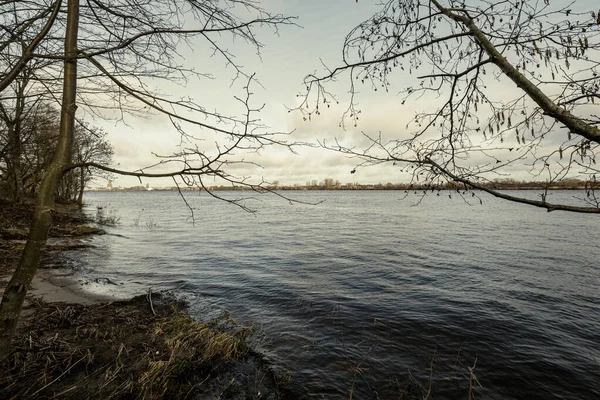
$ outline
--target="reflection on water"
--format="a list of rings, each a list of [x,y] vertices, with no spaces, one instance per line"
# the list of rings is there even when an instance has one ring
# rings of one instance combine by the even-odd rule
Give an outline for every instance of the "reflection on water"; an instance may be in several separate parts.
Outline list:
[[[86,193],[88,206],[92,213],[97,205],[115,209],[121,224],[108,230],[113,234],[92,239],[96,248],[72,254],[89,280],[107,279],[116,284],[95,286],[121,298],[148,290],[172,290],[187,298],[198,318],[212,317],[227,308],[239,321],[257,326],[256,345],[281,376],[291,375],[290,392],[297,398],[348,398],[352,386],[355,398],[398,398],[410,374],[427,387],[432,366],[435,398],[467,398],[469,380],[466,367],[476,363],[475,374],[483,386],[477,392],[487,399],[515,398],[600,398],[600,267],[599,221],[595,217],[563,213],[553,213],[483,197],[484,205],[470,205],[457,198],[429,196],[416,208],[412,199],[399,200],[402,192],[371,192],[296,192],[291,195],[304,201],[325,201],[318,206],[290,205],[270,195],[252,203],[260,212],[255,216],[204,195],[192,194],[187,199],[197,209],[195,226],[189,220],[189,211],[175,192]],[[572,192],[554,193],[554,197],[570,197]]]

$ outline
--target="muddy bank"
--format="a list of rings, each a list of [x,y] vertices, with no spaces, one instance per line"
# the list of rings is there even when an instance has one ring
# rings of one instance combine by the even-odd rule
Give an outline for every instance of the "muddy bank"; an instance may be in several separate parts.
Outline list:
[[[72,278],[72,272],[59,263],[54,262],[61,251],[86,248],[91,246],[89,238],[94,235],[106,234],[104,230],[97,226],[93,226],[94,221],[85,215],[77,206],[59,205],[53,214],[54,224],[50,232],[45,251],[42,261],[30,288],[25,306],[26,309],[33,298],[42,298],[47,302],[71,302],[83,304],[91,304],[111,300],[108,298],[83,291],[78,282]],[[2,294],[7,283],[18,262],[24,247],[33,214],[32,204],[15,204],[0,202],[0,295]]]
[[[151,294],[124,301],[116,301],[86,292],[68,270],[56,268],[56,264],[47,263],[53,269],[39,269],[28,295],[8,362],[0,367],[0,398],[125,399],[134,398],[149,399],[165,398],[278,399],[287,397],[285,391],[286,381],[275,378],[266,364],[248,347],[246,339],[253,333],[251,328],[238,326],[228,315],[206,322],[195,321],[186,313],[184,304],[167,295]],[[31,207],[0,204],[0,294],[5,286],[20,257],[31,216]],[[55,226],[52,230],[45,257],[56,257],[57,252],[89,246],[89,241],[81,240],[93,234],[103,234],[102,229],[90,225],[91,221],[77,210],[66,208],[54,213]]]
[[[12,273],[19,259],[25,243],[33,215],[33,204],[29,203],[21,204],[14,204],[0,201],[0,279],[4,278]],[[84,239],[94,235],[106,234],[101,227],[93,226],[93,220],[85,215],[78,206],[58,205],[57,210],[53,212],[53,225],[49,233],[49,237],[46,248],[45,258],[52,257],[56,252],[73,249],[88,247],[89,245]]]

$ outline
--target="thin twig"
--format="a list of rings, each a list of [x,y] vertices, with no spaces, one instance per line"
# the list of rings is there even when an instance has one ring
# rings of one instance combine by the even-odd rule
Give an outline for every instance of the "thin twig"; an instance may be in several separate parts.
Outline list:
[[[87,355],[81,358],[73,364],[66,370],[60,375],[55,379],[41,388],[31,395],[32,398],[43,390],[50,386],[51,385],[56,382],[72,369],[75,366],[80,362],[84,360],[87,356]]]
[[[149,302],[151,310],[154,316],[156,316],[157,315],[154,309],[152,299],[152,295],[151,288],[149,288],[148,291],[147,298]]]

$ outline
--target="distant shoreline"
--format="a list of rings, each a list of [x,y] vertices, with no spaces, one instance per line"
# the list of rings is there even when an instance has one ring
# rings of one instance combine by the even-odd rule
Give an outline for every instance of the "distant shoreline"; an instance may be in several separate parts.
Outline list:
[[[382,185],[359,185],[351,186],[331,187],[281,186],[265,186],[258,189],[254,189],[250,187],[228,186],[216,186],[204,188],[184,187],[179,188],[175,187],[164,187],[148,188],[142,187],[114,188],[110,189],[106,188],[86,188],[85,192],[134,192],[157,191],[204,191],[208,190],[213,191],[251,191],[255,190],[280,191],[405,191],[409,190],[426,191],[447,191],[466,190],[462,185],[453,187],[431,187],[412,185],[399,184],[390,186]],[[542,184],[534,185],[507,185],[500,184],[496,185],[489,185],[485,188],[496,190],[583,190],[589,189],[584,185],[579,185],[575,186],[559,184],[548,186]],[[467,190],[475,190],[480,191],[480,189],[471,189],[467,188]]]

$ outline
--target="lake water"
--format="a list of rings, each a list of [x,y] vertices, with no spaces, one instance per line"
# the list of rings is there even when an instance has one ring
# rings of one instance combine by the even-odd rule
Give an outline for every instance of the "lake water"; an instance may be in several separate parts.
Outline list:
[[[256,327],[254,345],[280,377],[289,377],[288,394],[293,398],[349,398],[351,390],[355,399],[398,398],[412,375],[412,387],[431,385],[434,398],[468,398],[470,380],[468,368],[476,363],[474,374],[482,386],[475,390],[479,399],[600,399],[600,216],[545,211],[482,196],[483,204],[468,194],[469,204],[455,194],[428,195],[415,207],[419,197],[396,191],[301,191],[284,193],[292,198],[320,205],[291,204],[267,194],[247,203],[259,211],[254,215],[203,194],[189,193],[186,200],[195,208],[195,225],[190,222],[190,211],[176,192],[87,192],[85,198],[89,212],[94,213],[98,204],[121,219],[118,226],[107,229],[111,235],[91,238],[94,248],[66,254],[86,281],[100,281],[88,287],[120,297],[168,289],[186,298],[197,318],[212,318],[227,309],[235,320]],[[550,200],[575,197],[578,192],[555,192]],[[248,193],[218,192],[230,198]]]

